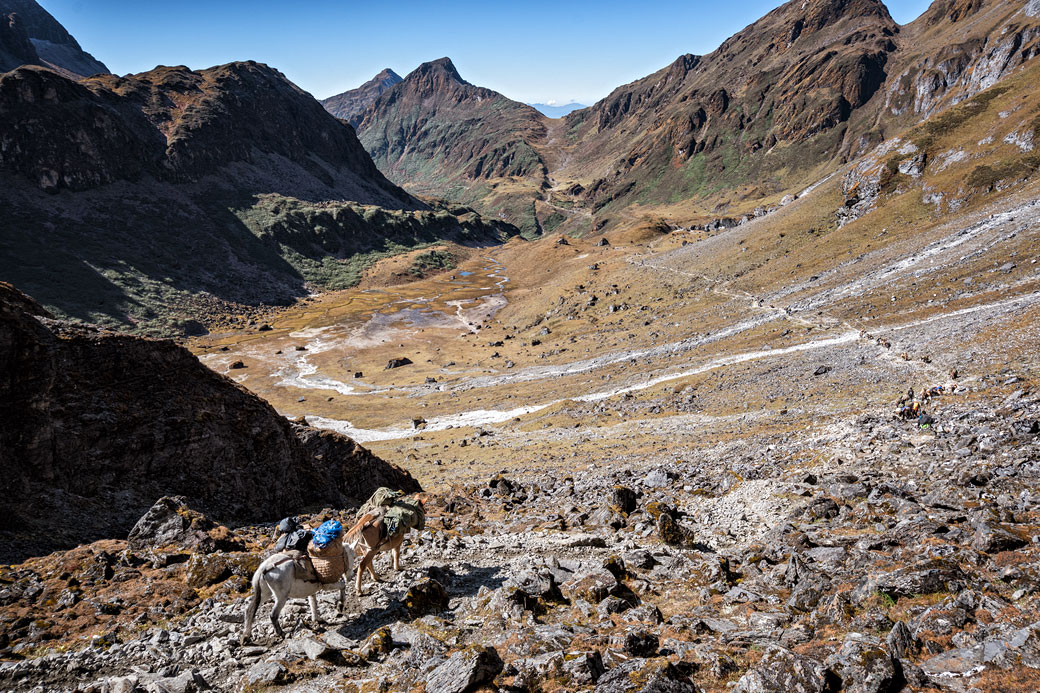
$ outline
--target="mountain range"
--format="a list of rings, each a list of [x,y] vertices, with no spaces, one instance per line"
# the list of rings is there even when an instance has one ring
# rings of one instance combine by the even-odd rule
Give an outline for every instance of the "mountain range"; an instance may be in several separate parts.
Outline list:
[[[47,67],[26,65],[0,75],[0,120],[3,124],[0,158],[0,202],[5,208],[5,226],[0,248],[0,274],[59,315],[99,324],[158,334],[199,333],[209,312],[248,312],[260,304],[285,304],[318,288],[341,288],[357,282],[364,267],[381,256],[443,240],[471,243],[496,242],[516,232],[508,223],[483,221],[468,209],[415,198],[384,178],[351,129],[273,68],[254,62],[238,62],[199,71],[163,66],[142,74],[122,76],[102,74],[79,80]]]
[[[938,0],[916,21],[899,26],[877,0],[801,0],[778,7],[704,56],[688,55],[560,119],[466,81],[447,57],[421,65],[402,79],[389,70],[356,92],[320,103],[271,66],[245,60],[200,70],[171,65],[128,76],[72,71],[81,57],[25,0],[0,23],[0,50],[15,66],[0,75],[0,622],[0,690],[77,691],[340,690],[678,692],[682,693],[1036,691],[1040,685],[1040,361],[1037,357],[1040,287],[1040,0]],[[243,608],[300,581],[304,557],[277,555],[272,529],[288,514],[312,530],[334,519],[348,527],[377,487],[419,492],[424,511],[393,570],[386,554],[355,596],[318,593],[309,625],[302,600],[291,598],[282,618],[292,633],[272,632],[281,604],[244,629]],[[67,46],[65,65],[39,52],[44,41]],[[318,569],[336,561],[336,542],[310,560]],[[380,521],[395,536],[393,510]]]
[[[902,27],[893,21],[881,0],[795,0],[776,9],[732,37],[707,56],[684,55],[656,73],[618,88],[599,102],[555,121],[503,95],[465,83],[447,58],[422,65],[401,82],[388,89],[352,120],[366,149],[388,178],[410,190],[470,204],[487,215],[502,215],[528,233],[563,229],[579,232],[615,226],[648,214],[709,219],[721,210],[743,213],[791,194],[894,133],[985,88],[1014,71],[1038,52],[1039,11],[1032,4],[1002,0],[937,0],[920,18]]]
[[[575,102],[571,102],[566,104],[560,105],[556,104],[532,103],[527,104],[536,109],[544,115],[550,118],[559,118],[567,115],[576,110],[587,108],[586,105]]]
[[[33,0],[8,1],[0,50],[8,63],[27,62],[0,77],[0,118],[4,122],[0,198],[8,211],[8,231],[0,250],[2,274],[62,316],[160,333],[199,331],[207,306],[248,312],[259,304],[285,304],[311,289],[350,286],[377,257],[441,240],[466,243],[496,242],[519,230],[529,238],[557,230],[585,234],[655,218],[703,224],[722,216],[735,218],[775,204],[895,133],[978,92],[1010,74],[1040,50],[1040,13],[1032,4],[997,0],[938,0],[914,23],[898,26],[880,0],[813,0],[784,4],[704,56],[684,55],[652,75],[618,88],[603,100],[558,119],[463,79],[448,57],[422,64],[402,79],[388,68],[361,87],[318,103],[272,68],[250,61],[200,70],[162,66],[140,75],[110,76]]]

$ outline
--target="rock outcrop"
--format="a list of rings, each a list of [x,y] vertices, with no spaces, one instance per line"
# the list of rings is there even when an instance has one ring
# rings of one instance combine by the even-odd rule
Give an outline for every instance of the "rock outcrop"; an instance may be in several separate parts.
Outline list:
[[[290,423],[264,401],[199,363],[191,353],[169,341],[154,341],[73,326],[52,319],[26,295],[0,283],[0,414],[5,422],[0,433],[0,465],[5,471],[5,491],[0,506],[5,562],[99,538],[122,537],[161,495],[184,495],[191,504],[221,521],[262,521],[297,512],[307,506],[360,504],[379,485],[418,491],[419,485],[407,472],[380,459],[345,436]]]

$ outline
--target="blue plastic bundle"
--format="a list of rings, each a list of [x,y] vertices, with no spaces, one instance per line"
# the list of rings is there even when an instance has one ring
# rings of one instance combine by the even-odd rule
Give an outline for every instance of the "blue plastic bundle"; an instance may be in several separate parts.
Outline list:
[[[320,549],[323,548],[339,539],[343,532],[340,522],[333,520],[329,520],[320,525],[314,532],[312,540],[313,544]]]

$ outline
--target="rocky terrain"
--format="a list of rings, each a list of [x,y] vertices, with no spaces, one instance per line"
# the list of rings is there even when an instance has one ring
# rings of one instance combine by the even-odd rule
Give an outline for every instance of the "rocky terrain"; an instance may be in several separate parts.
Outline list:
[[[54,321],[39,305],[7,284],[0,284],[0,410],[5,422],[0,437],[0,455],[7,491],[0,502],[1,561],[9,562],[106,537],[124,536],[145,510],[161,495],[178,494],[222,521],[255,521],[308,506],[359,502],[382,484],[418,489],[408,472],[386,463],[346,437],[286,421],[267,403],[200,364],[188,351],[168,341],[150,341]]]
[[[402,81],[402,78],[389,68],[385,68],[370,80],[359,87],[333,96],[321,101],[323,106],[336,117],[355,123],[360,114],[375,102],[382,93]]]
[[[1040,113],[1036,2],[939,0],[917,21],[901,27],[873,0],[811,0],[782,6],[707,56],[691,56],[587,109],[551,123],[462,80],[448,60],[426,64],[380,95],[362,116],[361,138],[379,135],[377,163],[411,190],[443,184],[486,212],[495,195],[531,209],[534,233],[525,238],[462,207],[409,197],[383,178],[360,177],[400,205],[329,199],[363,154],[349,130],[263,65],[237,64],[198,73],[167,67],[142,76],[57,82],[94,114],[129,99],[152,133],[180,133],[134,173],[114,154],[90,180],[89,152],[68,158],[69,183],[48,193],[27,173],[3,173],[50,211],[48,233],[87,228],[132,193],[175,189],[233,236],[236,257],[279,258],[318,292],[283,308],[235,302],[269,282],[245,261],[222,285],[210,257],[227,257],[223,246],[193,245],[190,272],[161,254],[150,275],[179,286],[205,275],[218,291],[183,310],[212,329],[177,346],[64,323],[9,287],[0,296],[0,416],[0,463],[16,472],[2,526],[6,565],[0,566],[0,689],[42,691],[651,691],[767,692],[1028,691],[1040,690],[1040,497],[1040,368],[1036,348],[1040,309]],[[347,524],[375,485],[420,489],[426,497],[427,527],[407,538],[400,572],[379,557],[379,575],[337,615],[332,591],[319,595],[323,624],[311,624],[305,600],[289,600],[277,639],[262,605],[251,639],[240,639],[250,577],[272,545],[272,526],[289,513],[314,526],[333,517]],[[337,166],[315,163],[309,132],[272,133],[267,123],[245,123],[258,147],[211,150],[225,105],[178,130],[192,110],[164,107],[156,79],[223,105],[216,81],[269,85],[346,147]],[[229,171],[253,171],[259,184],[244,199],[219,192]],[[54,80],[44,68],[21,68],[0,78],[18,96],[37,77]],[[41,227],[13,206],[24,249]],[[926,417],[898,415],[911,387]],[[127,133],[101,119],[96,134],[116,141]],[[42,247],[29,267],[44,273],[54,248]],[[134,288],[147,305],[160,281]],[[372,228],[386,229],[386,243],[365,244]],[[97,194],[86,213],[66,201]],[[17,159],[39,137],[0,155]],[[370,120],[377,113],[393,113],[392,128]]]
[[[327,625],[310,626],[302,601],[285,612],[297,623],[287,641],[275,641],[266,622],[252,644],[238,644],[245,570],[233,567],[242,547],[267,541],[264,527],[243,527],[230,533],[239,549],[181,548],[190,559],[158,571],[146,560],[154,535],[143,525],[131,541],[102,543],[62,558],[36,559],[0,575],[7,584],[0,597],[26,614],[5,628],[12,655],[47,651],[47,633],[97,613],[73,650],[1,665],[0,685],[27,690],[301,690],[428,690],[764,691],[1035,690],[1040,678],[1036,478],[1040,470],[1040,405],[1033,382],[1005,373],[957,384],[929,408],[941,423],[927,430],[893,418],[887,408],[835,419],[814,429],[702,447],[689,459],[633,461],[572,474],[511,471],[440,492],[430,506],[430,526],[410,539],[400,574],[380,565],[385,580],[352,604],[345,620],[333,616],[332,594],[320,599]],[[131,594],[146,579],[155,590],[185,592],[160,613],[139,613],[133,629],[114,625],[134,605],[111,601],[113,582]]]
[[[0,73],[28,64],[46,66],[74,79],[109,72],[105,65],[83,50],[75,39],[43,8],[34,0],[3,0],[0,4]]]

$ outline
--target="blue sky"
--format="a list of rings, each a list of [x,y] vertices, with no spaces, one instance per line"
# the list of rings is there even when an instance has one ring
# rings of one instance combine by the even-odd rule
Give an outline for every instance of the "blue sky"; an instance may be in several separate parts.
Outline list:
[[[203,68],[236,60],[256,59],[279,69],[293,81],[320,99],[359,85],[387,66],[404,76],[421,62],[449,55],[464,79],[524,102],[593,103],[616,87],[662,68],[683,53],[710,53],[725,39],[780,4],[774,0],[711,1],[699,0],[588,1],[532,0],[517,4],[496,0],[443,2],[405,0],[391,3],[308,0],[269,2],[262,0],[180,0],[162,3],[151,0],[39,0],[77,39],[82,46],[118,74],[146,71],[160,64]],[[928,8],[927,0],[893,0],[887,4],[896,22],[907,23]]]

